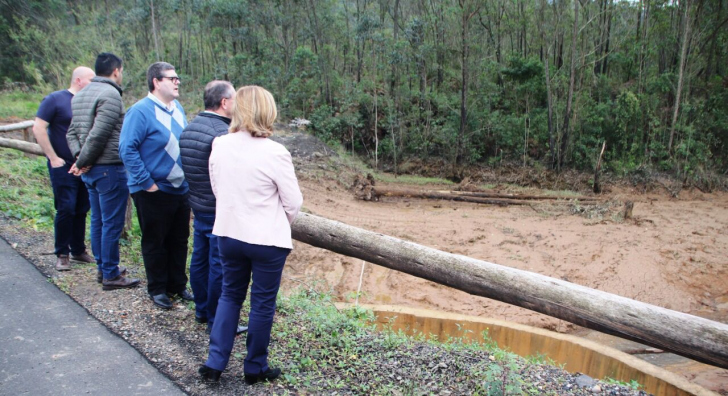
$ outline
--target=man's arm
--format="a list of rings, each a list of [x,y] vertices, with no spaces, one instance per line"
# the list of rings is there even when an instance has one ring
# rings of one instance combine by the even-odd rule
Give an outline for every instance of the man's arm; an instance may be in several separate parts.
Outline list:
[[[36,116],[33,127],[33,132],[36,140],[41,147],[46,156],[50,160],[51,167],[56,168],[64,165],[65,161],[57,155],[50,142],[47,131],[49,124],[48,122]]]
[[[158,190],[157,186],[146,168],[139,152],[139,148],[146,135],[145,118],[141,111],[132,106],[127,113],[122,126],[119,144],[119,154],[130,177],[133,182],[140,185],[146,190],[150,192]]]

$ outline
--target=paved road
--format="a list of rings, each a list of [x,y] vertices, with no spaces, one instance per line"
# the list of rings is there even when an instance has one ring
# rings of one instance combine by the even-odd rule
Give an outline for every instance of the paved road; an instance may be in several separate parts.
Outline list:
[[[123,340],[108,330],[73,300],[54,286],[30,263],[12,249],[4,240],[0,239],[0,395],[180,395],[185,395],[179,388],[144,359],[142,355]]]

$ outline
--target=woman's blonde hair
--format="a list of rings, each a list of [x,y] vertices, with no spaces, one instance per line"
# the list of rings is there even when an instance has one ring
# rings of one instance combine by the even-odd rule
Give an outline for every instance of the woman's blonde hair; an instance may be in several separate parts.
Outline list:
[[[275,101],[271,93],[263,88],[258,86],[244,86],[237,90],[235,102],[236,102],[229,130],[230,134],[244,130],[247,131],[254,137],[267,137],[272,135],[273,131],[272,127],[277,117],[277,110]]]

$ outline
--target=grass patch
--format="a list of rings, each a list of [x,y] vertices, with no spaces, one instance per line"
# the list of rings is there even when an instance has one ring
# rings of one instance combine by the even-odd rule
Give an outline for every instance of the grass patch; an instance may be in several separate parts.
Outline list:
[[[21,220],[37,230],[52,231],[55,213],[53,196],[45,158],[38,157],[31,158],[18,151],[4,148],[0,150],[0,211],[9,217]]]
[[[47,94],[31,92],[14,91],[4,91],[0,92],[0,119],[11,119],[30,120],[34,118],[40,103]]]

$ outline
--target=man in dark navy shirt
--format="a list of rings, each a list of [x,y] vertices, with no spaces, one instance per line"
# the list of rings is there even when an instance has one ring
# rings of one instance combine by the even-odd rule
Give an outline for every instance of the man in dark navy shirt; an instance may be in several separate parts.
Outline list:
[[[80,177],[68,173],[75,161],[69,149],[66,139],[66,134],[72,118],[71,101],[74,95],[88,84],[95,75],[92,69],[85,67],[78,67],[73,71],[70,89],[53,92],[43,99],[36,115],[33,131],[36,139],[48,159],[48,166],[54,197],[56,213],[54,222],[56,269],[62,271],[71,269],[70,260],[83,263],[95,263],[94,258],[87,254],[85,244],[86,216],[90,207],[87,190]]]

